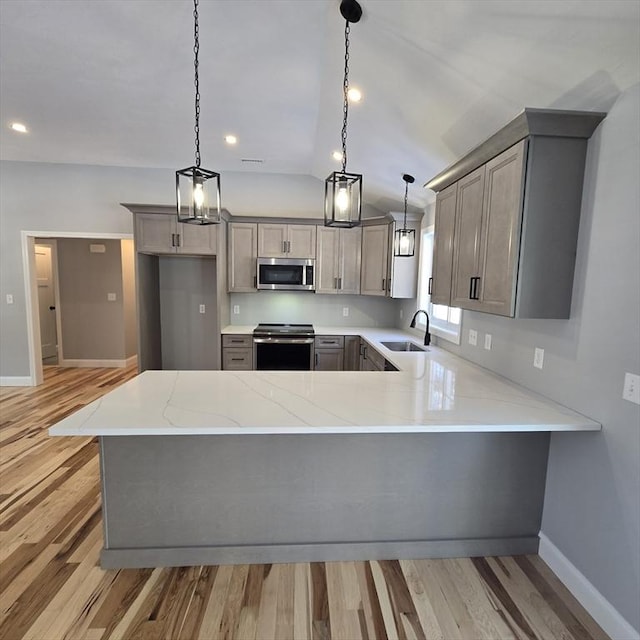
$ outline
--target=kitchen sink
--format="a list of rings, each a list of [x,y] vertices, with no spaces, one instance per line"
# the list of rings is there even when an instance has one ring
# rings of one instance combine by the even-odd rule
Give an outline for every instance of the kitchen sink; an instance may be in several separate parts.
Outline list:
[[[419,346],[412,342],[408,341],[392,341],[390,342],[381,342],[382,345],[392,351],[420,352],[424,352],[428,350],[426,347]]]

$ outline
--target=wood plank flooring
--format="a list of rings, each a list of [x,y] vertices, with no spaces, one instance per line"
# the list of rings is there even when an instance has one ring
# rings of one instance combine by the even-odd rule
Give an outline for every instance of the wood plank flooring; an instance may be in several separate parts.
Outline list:
[[[81,640],[123,639],[212,640],[217,638],[334,640],[423,639],[433,640],[522,639],[606,640],[606,636],[538,556],[258,565],[212,566],[103,571],[99,566],[102,532],[97,444],[93,438],[49,438],[47,427],[135,375],[135,369],[68,369],[45,367],[45,383],[37,388],[0,388],[0,639],[5,640]]]

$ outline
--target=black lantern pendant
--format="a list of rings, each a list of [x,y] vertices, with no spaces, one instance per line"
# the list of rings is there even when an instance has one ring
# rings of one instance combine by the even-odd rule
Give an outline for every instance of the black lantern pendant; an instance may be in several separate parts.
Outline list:
[[[414,182],[414,177],[408,174],[404,174],[403,179],[405,182],[404,213],[403,228],[395,231],[394,244],[394,256],[399,257],[412,257],[415,253],[415,229],[408,229],[406,224],[408,189],[408,185]]]
[[[194,48],[195,96],[195,132],[196,160],[195,165],[181,170],[176,171],[176,196],[178,221],[184,223],[204,225],[221,223],[220,174],[201,168],[199,129],[200,101],[198,66],[199,42],[198,0],[194,0]]]
[[[361,221],[362,191],[362,174],[348,173],[346,169],[347,159],[347,151],[346,147],[347,135],[348,105],[348,92],[349,88],[348,77],[349,41],[350,23],[357,23],[360,19],[363,12],[357,0],[342,0],[340,7],[341,15],[346,19],[345,32],[345,62],[343,86],[343,124],[341,137],[342,141],[342,171],[333,171],[325,181],[325,191],[324,220],[325,226],[330,226],[350,228],[360,225]]]

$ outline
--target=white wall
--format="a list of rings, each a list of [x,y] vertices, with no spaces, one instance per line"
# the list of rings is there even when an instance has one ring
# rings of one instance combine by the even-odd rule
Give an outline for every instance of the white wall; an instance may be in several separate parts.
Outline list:
[[[571,316],[570,320],[517,320],[464,311],[461,347],[440,341],[441,346],[603,423],[602,433],[552,434],[542,532],[635,629],[640,630],[640,428],[640,407],[622,399],[624,372],[640,373],[640,86],[623,93],[589,142]],[[532,367],[534,347],[545,349],[543,371]],[[468,346],[467,336],[470,328],[478,331],[478,347]],[[483,350],[484,334],[492,334],[492,351]]]
[[[132,233],[132,214],[119,204],[123,202],[171,205],[175,200],[175,170],[11,162],[1,162],[0,167],[0,347],[0,377],[23,377],[29,375],[28,347],[20,231],[60,231],[98,233]],[[323,182],[310,176],[242,172],[223,174],[221,187],[223,205],[234,215],[249,215],[321,218],[324,197]],[[382,215],[380,211],[368,206],[366,215]],[[6,294],[13,294],[14,304],[6,304]]]

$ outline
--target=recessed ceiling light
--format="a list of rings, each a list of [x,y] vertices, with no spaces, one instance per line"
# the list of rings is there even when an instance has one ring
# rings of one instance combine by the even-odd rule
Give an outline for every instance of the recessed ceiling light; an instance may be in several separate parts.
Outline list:
[[[23,124],[18,122],[14,122],[10,124],[10,128],[15,131],[18,132],[23,133],[27,133],[27,127]]]
[[[354,87],[353,87],[349,89],[347,94],[350,101],[353,102],[360,102],[362,98],[362,94],[360,90]]]
[[[229,134],[224,137],[225,142],[230,145],[235,145],[237,142],[237,137],[234,135]]]
[[[333,159],[337,161],[342,161],[343,155],[342,157],[342,152],[338,151],[334,151],[332,154]]]

